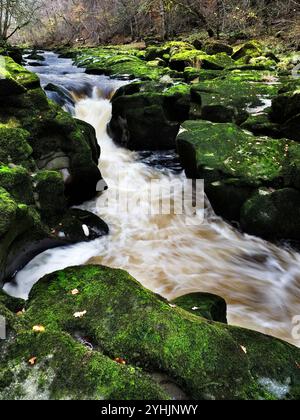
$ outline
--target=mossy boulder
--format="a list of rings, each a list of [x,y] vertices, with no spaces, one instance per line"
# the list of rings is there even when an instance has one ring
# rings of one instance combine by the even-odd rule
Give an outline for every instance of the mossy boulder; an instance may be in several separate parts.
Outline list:
[[[245,44],[241,47],[236,50],[232,56],[233,60],[250,60],[250,59],[255,57],[259,57],[263,55],[263,48],[261,44],[259,42],[255,41],[250,41]]]
[[[29,390],[19,384],[21,379],[35,384],[36,396],[42,394],[45,398],[94,399],[166,399],[172,396],[159,384],[155,384],[153,373],[163,373],[190,399],[299,399],[300,372],[297,366],[300,355],[299,349],[276,339],[253,332],[210,321],[186,311],[145,289],[124,271],[95,266],[87,266],[68,269],[46,277],[35,286],[26,305],[26,311],[22,318],[23,328],[7,341],[0,357],[1,373],[1,398],[21,399],[27,397]],[[43,325],[45,332],[33,333],[33,325]],[[34,356],[35,363],[32,367],[28,362]],[[277,388],[284,389],[278,394]],[[79,293],[71,294],[76,289]],[[116,363],[121,360],[123,365]]]
[[[40,211],[43,219],[50,225],[55,221],[59,220],[65,212],[67,207],[67,203],[66,198],[64,194],[65,189],[64,182],[62,176],[59,172],[53,171],[39,171],[34,178],[35,196],[36,204]]]
[[[275,139],[267,137],[256,137],[232,124],[219,124],[202,121],[188,121],[183,124],[184,131],[177,137],[177,146],[182,165],[190,178],[204,179],[206,193],[216,213],[231,221],[236,221],[240,222],[242,217],[241,213],[245,203],[259,202],[255,198],[259,190],[266,188],[274,192],[286,188],[293,188],[300,189],[300,162],[299,158],[300,150],[298,143],[285,139]],[[271,226],[273,230],[273,239],[277,239],[281,233],[286,235],[280,239],[286,239],[287,229],[283,233],[274,222]],[[255,234],[266,237],[262,225],[257,224]],[[242,222],[243,229],[251,233],[254,231],[245,227],[251,223]],[[268,198],[258,196],[262,202]],[[294,235],[290,229],[292,240]],[[284,214],[288,213],[287,207]]]
[[[281,94],[274,98],[272,102],[272,108],[270,114],[271,121],[275,123],[280,125],[280,131],[281,135],[294,140],[300,141],[300,90],[293,90]]]
[[[0,55],[0,97],[14,93],[16,94],[24,92],[26,88],[27,89],[39,87],[39,80],[38,76],[30,72],[20,65],[15,62],[12,58],[3,56]]]
[[[224,299],[218,296],[212,294],[206,293],[197,293],[193,293],[179,297],[171,302],[176,305],[193,314],[209,320],[227,324],[227,307],[226,303]]]
[[[157,80],[167,73],[168,71],[158,66],[151,66],[144,58],[140,58],[139,50],[109,47],[104,47],[102,48],[95,48],[73,51],[72,53],[72,57],[78,66],[86,68],[86,72],[92,74],[103,74],[115,77],[133,79],[138,78],[142,80]],[[158,57],[152,57],[152,59],[156,59]]]
[[[257,109],[263,105],[267,100],[271,102],[271,99],[277,96],[280,85],[271,85],[266,82],[269,76],[267,72],[234,70],[229,72],[222,73],[218,76],[210,80],[199,80],[199,83],[193,85],[193,89],[198,91],[202,98],[202,105],[203,119],[209,120],[213,122],[234,122],[239,125],[246,121],[250,113],[255,113]]]
[[[194,67],[199,69],[201,68],[207,70],[222,70],[228,67],[234,66],[234,61],[225,53],[219,53],[214,55],[210,55],[200,51],[196,50],[184,50],[176,52],[171,56],[169,65],[171,69],[178,71],[183,71],[187,67]]]
[[[190,104],[190,88],[186,85],[175,86],[168,89],[165,86],[155,85],[134,84],[118,90],[112,100],[112,119],[109,125],[109,131],[115,142],[123,146],[132,150],[165,150],[175,148],[175,141],[181,122],[189,118]]]
[[[275,138],[279,138],[283,136],[280,129],[280,125],[272,122],[269,117],[268,112],[263,112],[262,114],[254,115],[250,115],[248,119],[242,124],[241,123],[241,128],[250,131],[254,134],[258,136],[269,136]],[[283,137],[288,137],[287,135]]]
[[[214,41],[212,41],[205,44],[204,43],[203,49],[206,53],[210,55],[214,55],[220,53],[226,53],[227,55],[232,56],[234,50],[232,49],[234,48],[229,45],[221,42]]]
[[[279,141],[274,139],[254,137],[233,124],[220,124],[203,121],[188,121],[183,124],[184,131],[177,137],[178,148],[182,158],[182,162],[188,173],[196,175],[203,174],[214,171],[222,174],[228,178],[237,178],[246,185],[251,186],[259,186],[264,183],[275,184],[282,175],[282,168],[285,158],[285,148],[290,143],[286,140]],[[194,160],[186,160],[184,154],[185,148],[188,144],[194,151]]]
[[[95,196],[97,183],[102,179],[98,166],[100,151],[94,129],[87,124],[76,120],[47,98],[40,86],[39,78],[15,62],[8,56],[0,56],[0,175],[2,226],[0,230],[0,283],[11,279],[13,275],[39,253],[49,248],[72,242],[70,238],[60,237],[54,228],[62,219],[68,206],[81,203]],[[98,218],[98,224],[103,222]],[[79,241],[82,235],[77,237]]]
[[[32,157],[33,151],[29,143],[30,133],[22,128],[12,128],[7,125],[0,123],[0,162],[7,164],[12,163],[17,165],[21,165],[30,169],[34,169],[35,165]]]
[[[285,239],[300,240],[300,191],[290,188],[281,189],[276,191],[264,188],[260,190],[245,203],[242,209],[241,218],[242,227],[245,231],[254,235],[261,236],[267,239]]]
[[[32,181],[31,177],[29,173],[26,169],[21,166],[9,165],[11,166],[0,165],[0,186],[10,193],[11,197],[17,202],[22,203],[29,205],[35,204],[34,199]]]

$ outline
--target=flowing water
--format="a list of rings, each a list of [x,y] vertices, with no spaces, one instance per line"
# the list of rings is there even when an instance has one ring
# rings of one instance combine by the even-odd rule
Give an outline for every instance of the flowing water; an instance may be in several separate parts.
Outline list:
[[[115,90],[121,83],[104,77],[86,75],[71,65],[71,61],[58,59],[56,55],[48,53],[46,63],[51,65],[33,69],[41,74],[43,86],[50,81],[71,90],[75,105],[73,111],[76,117],[92,124],[95,128],[101,149],[100,168],[109,188],[104,194],[80,207],[100,215],[110,225],[110,235],[91,242],[47,251],[35,258],[17,275],[15,283],[6,284],[6,290],[12,295],[26,298],[33,284],[45,274],[73,265],[93,263],[125,269],[148,288],[170,299],[192,292],[211,292],[224,297],[228,304],[229,323],[253,329],[279,337],[298,345],[300,341],[292,338],[292,319],[300,313],[300,255],[294,251],[281,248],[257,238],[242,234],[216,216],[208,203],[204,211],[199,210],[194,217],[194,225],[187,225],[182,215],[172,215],[150,216],[146,210],[149,194],[149,182],[157,179],[163,187],[163,199],[170,199],[169,183],[183,183],[185,174],[169,170],[159,170],[142,162],[137,154],[116,146],[108,136],[106,128],[111,116],[111,103],[99,92]],[[127,193],[132,197],[138,196],[142,201],[129,212],[121,212],[117,205],[107,206],[107,200],[117,193]],[[84,83],[94,87],[89,95],[77,95]],[[152,205],[162,200],[160,196],[151,196]]]

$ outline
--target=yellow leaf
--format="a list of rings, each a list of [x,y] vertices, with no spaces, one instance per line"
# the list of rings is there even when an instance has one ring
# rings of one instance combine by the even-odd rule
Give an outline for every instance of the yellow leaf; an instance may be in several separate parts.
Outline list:
[[[40,325],[37,325],[35,326],[31,329],[35,332],[40,333],[44,333],[45,331],[45,327]]]

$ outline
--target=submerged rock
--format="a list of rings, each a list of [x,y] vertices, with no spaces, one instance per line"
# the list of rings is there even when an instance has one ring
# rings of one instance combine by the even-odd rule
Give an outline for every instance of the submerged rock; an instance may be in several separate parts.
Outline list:
[[[26,305],[26,312],[20,317],[15,316],[0,299],[0,313],[9,314],[9,339],[1,342],[0,367],[0,398],[20,399],[28,397],[32,388],[21,385],[31,383],[37,399],[42,396],[48,399],[170,399],[169,388],[163,389],[161,382],[155,384],[155,375],[161,372],[188,397],[194,399],[299,399],[300,374],[297,365],[300,354],[299,349],[276,339],[257,333],[213,322],[187,312],[145,289],[124,271],[95,266],[87,266],[68,269],[48,276],[35,286]],[[285,385],[285,391],[279,395],[270,386],[270,382]],[[44,332],[33,332],[34,325],[43,325]],[[33,359],[33,366],[28,362]],[[41,374],[45,380],[40,381]]]

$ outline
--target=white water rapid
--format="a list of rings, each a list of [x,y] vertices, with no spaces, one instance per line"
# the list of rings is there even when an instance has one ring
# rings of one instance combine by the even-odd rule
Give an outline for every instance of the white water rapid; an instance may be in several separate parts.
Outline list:
[[[92,242],[47,251],[35,258],[17,276],[15,282],[6,285],[5,290],[15,296],[26,298],[31,288],[43,275],[68,266],[89,263],[95,263],[125,269],[148,288],[168,298],[173,298],[187,293],[200,291],[215,293],[225,298],[228,304],[228,316],[230,324],[251,328],[286,340],[300,346],[300,341],[292,337],[292,318],[300,313],[300,254],[276,246],[257,238],[241,234],[215,215],[209,207],[205,210],[205,222],[189,226],[185,225],[183,216],[174,215],[150,216],[145,211],[150,179],[159,179],[168,194],[169,181],[182,182],[184,176],[167,170],[162,172],[139,161],[136,154],[116,146],[106,133],[106,126],[111,116],[111,105],[109,101],[98,96],[94,92],[94,96],[77,101],[75,109],[76,117],[88,122],[95,127],[101,150],[100,168],[109,188],[102,196],[85,204],[81,207],[97,214],[107,222],[110,228],[110,235]],[[128,213],[121,213],[117,207],[106,206],[107,198],[115,194],[117,189],[127,193],[131,196],[137,194],[146,200]],[[203,215],[200,210],[194,219],[201,221]],[[160,200],[156,195],[152,200]],[[121,174],[120,181],[117,174]]]

